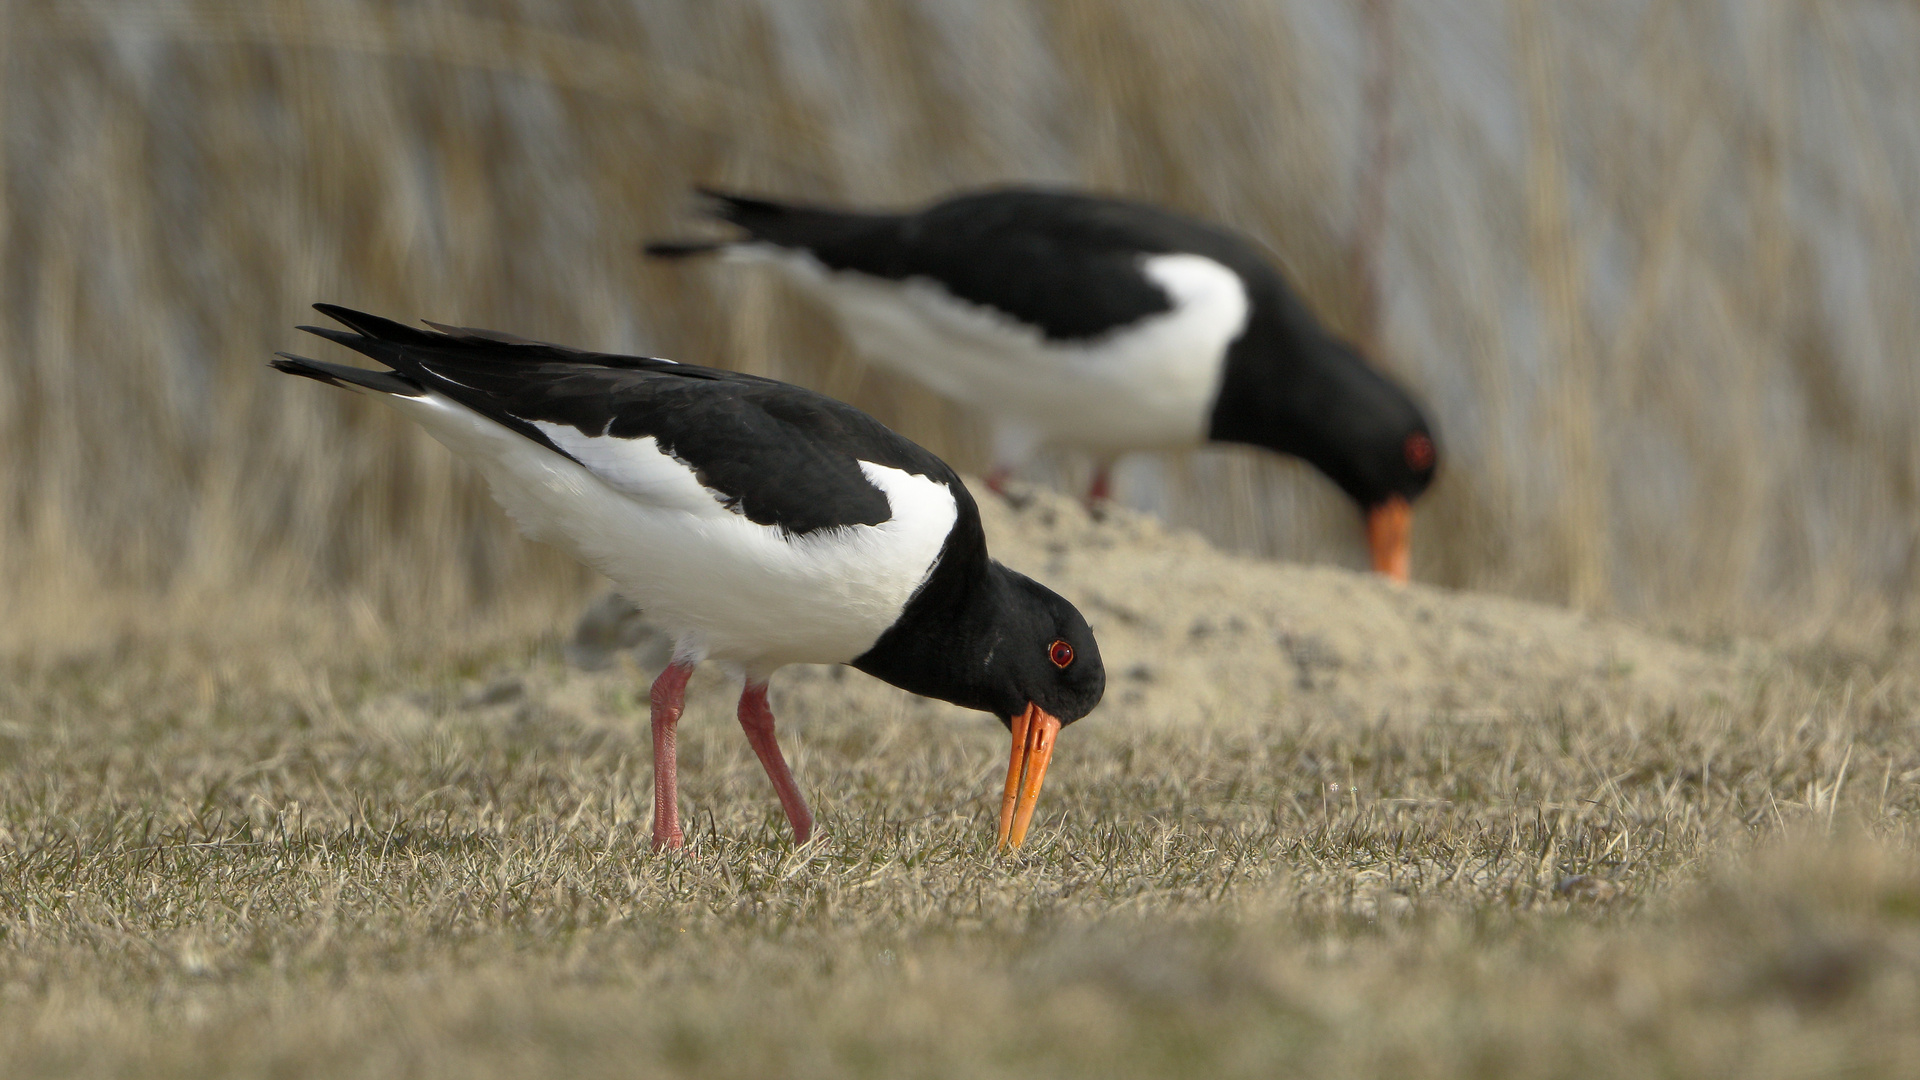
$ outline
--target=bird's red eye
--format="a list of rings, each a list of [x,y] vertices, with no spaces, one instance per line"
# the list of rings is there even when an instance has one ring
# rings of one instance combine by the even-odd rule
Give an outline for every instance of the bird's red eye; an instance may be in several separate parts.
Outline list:
[[[1417,472],[1423,472],[1433,467],[1437,456],[1433,441],[1428,434],[1417,432],[1408,436],[1404,443],[1404,456],[1409,467]]]
[[[1071,645],[1063,640],[1055,640],[1049,648],[1049,658],[1056,667],[1063,669],[1067,668],[1072,662],[1074,658],[1074,651]]]

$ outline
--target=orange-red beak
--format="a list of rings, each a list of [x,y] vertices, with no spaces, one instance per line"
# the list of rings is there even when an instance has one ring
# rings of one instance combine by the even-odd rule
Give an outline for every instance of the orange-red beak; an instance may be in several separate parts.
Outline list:
[[[1062,722],[1035,705],[1030,705],[1012,721],[1012,747],[998,830],[998,851],[1020,847],[1025,839]]]
[[[1408,581],[1410,574],[1410,539],[1412,520],[1412,507],[1406,498],[1395,495],[1370,509],[1367,515],[1367,532],[1374,570],[1398,582]]]

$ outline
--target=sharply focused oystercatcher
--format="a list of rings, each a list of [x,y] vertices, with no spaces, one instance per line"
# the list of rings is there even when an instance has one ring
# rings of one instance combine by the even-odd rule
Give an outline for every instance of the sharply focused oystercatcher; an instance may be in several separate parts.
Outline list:
[[[486,331],[439,326],[430,332],[324,303],[316,308],[351,329],[300,328],[364,354],[392,370],[363,369],[281,354],[276,369],[380,397],[484,472],[495,496],[530,537],[552,542],[608,577],[674,638],[673,659],[652,686],[656,849],[682,845],[676,796],[675,733],[689,676],[700,661],[712,659],[745,673],[737,717],[775,787],[798,844],[812,834],[812,816],[777,744],[766,688],[771,672],[788,663],[845,663],[909,691],[992,713],[1011,729],[1014,739],[998,829],[1001,847],[1023,843],[1059,729],[1087,714],[1103,696],[1104,670],[1093,634],[1067,600],[989,558],[976,503],[955,473],[938,458],[848,405],[779,381],[650,358],[591,353]]]
[[[1298,456],[1321,470],[1363,509],[1375,569],[1404,581],[1408,572],[1412,501],[1428,487],[1439,459],[1433,430],[1407,392],[1363,361],[1352,346],[1328,333],[1252,241],[1146,204],[1061,191],[1008,188],[964,194],[912,213],[870,213],[788,204],[705,189],[713,215],[746,231],[740,239],[658,242],[646,248],[652,256],[677,257],[716,251],[773,258],[798,284],[830,305],[860,351],[979,411],[992,423],[995,487],[1047,442],[1089,449],[1099,461],[1090,500],[1105,498],[1111,462],[1129,451],[1193,447],[1208,441],[1248,444]]]

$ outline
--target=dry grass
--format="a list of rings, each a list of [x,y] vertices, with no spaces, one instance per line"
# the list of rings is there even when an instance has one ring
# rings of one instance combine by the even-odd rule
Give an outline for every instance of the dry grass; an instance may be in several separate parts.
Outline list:
[[[1070,731],[1036,837],[1017,859],[991,855],[992,785],[1004,751],[993,724],[939,722],[902,694],[873,700],[863,676],[796,670],[775,691],[826,838],[795,852],[716,679],[697,682],[683,740],[685,795],[697,825],[685,856],[646,854],[648,742],[634,681],[566,674],[548,639],[424,661],[377,654],[316,656],[272,639],[222,647],[172,640],[8,667],[0,706],[0,1036],[11,1076],[416,1075],[954,1076],[1091,1075],[1502,1077],[1900,1075],[1920,1049],[1920,865],[1911,846],[1920,793],[1912,675],[1812,658],[1780,668],[1738,702],[1653,719],[1541,714],[1490,724],[1369,727],[1345,720],[1151,732],[1091,724]]]

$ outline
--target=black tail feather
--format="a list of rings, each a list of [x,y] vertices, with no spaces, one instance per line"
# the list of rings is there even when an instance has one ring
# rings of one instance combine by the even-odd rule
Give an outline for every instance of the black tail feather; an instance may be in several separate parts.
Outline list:
[[[720,377],[704,368],[651,357],[596,353],[532,340],[507,333],[427,322],[434,330],[425,330],[337,305],[318,303],[313,307],[353,329],[351,331],[305,325],[296,328],[353,350],[391,368],[411,389],[407,391],[378,387],[389,392],[421,393],[423,387],[446,391],[439,381],[448,377],[442,369],[480,366],[497,369],[556,362],[649,371],[667,369],[690,379]],[[309,371],[294,372],[314,377]],[[345,368],[357,372],[365,369]]]
[[[452,338],[484,341],[501,344],[541,346],[553,349],[565,348],[505,332],[471,327],[464,327],[440,323],[432,320],[421,319],[424,324],[439,332]]]
[[[327,327],[320,327],[309,325],[297,325],[295,329],[305,332],[348,347],[356,347],[355,343],[365,340],[362,335]]]
[[[788,203],[733,193],[704,185],[695,189],[708,202],[703,211],[710,217],[738,227],[748,235],[735,239],[676,239],[646,243],[644,250],[650,256],[670,259],[706,254],[749,242],[800,250],[816,250],[894,219],[889,215],[870,214],[801,203]]]
[[[647,256],[656,258],[673,259],[712,253],[732,246],[732,241],[714,240],[673,240],[649,242],[643,245],[643,251]]]
[[[315,360],[279,351],[269,366],[286,373],[301,376],[346,389],[364,389],[382,393],[413,397],[421,396],[424,392],[420,385],[394,372],[352,367]]]
[[[321,302],[313,305],[314,309],[366,337],[398,344],[430,344],[434,338],[432,334],[388,319],[333,304]],[[306,327],[301,328],[328,337],[328,332]],[[334,336],[331,340],[347,342]]]
[[[788,210],[787,206],[768,200],[735,194],[699,184],[694,190],[709,203],[701,208],[706,216],[741,227],[750,234],[750,239],[767,239],[755,226],[755,221],[777,218]],[[689,239],[651,241],[643,244],[643,251],[649,258],[676,259],[715,253],[733,246],[742,241],[730,239]]]
[[[810,224],[853,216],[843,211],[826,208],[778,202],[767,199],[728,192],[700,185],[695,190],[710,203],[704,209],[708,216],[737,226],[747,231],[754,239],[784,244],[786,235],[796,225],[804,228]]]
[[[795,209],[821,209],[801,207],[764,198],[725,191],[708,185],[696,185],[695,190],[701,196],[719,205],[709,208],[716,217],[731,221],[735,220],[734,215],[779,215]]]

